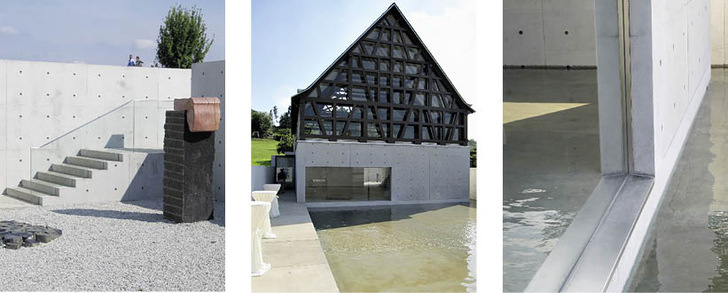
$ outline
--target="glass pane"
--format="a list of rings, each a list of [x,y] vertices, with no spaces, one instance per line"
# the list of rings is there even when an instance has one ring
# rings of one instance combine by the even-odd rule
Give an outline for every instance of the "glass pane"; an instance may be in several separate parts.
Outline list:
[[[393,68],[393,72],[395,72],[399,73],[403,71],[403,66],[402,62],[394,62]]]
[[[387,75],[380,75],[379,85],[384,86],[389,86],[389,80]]]
[[[369,54],[372,55],[374,50],[374,43],[370,42],[363,42],[363,43],[365,54]]]
[[[432,140],[432,136],[430,134],[430,127],[428,126],[423,126],[422,129],[422,133],[421,138],[424,140]]]
[[[326,76],[325,80],[330,81],[334,81],[339,73],[339,71],[338,69],[334,69]]]
[[[345,57],[345,59],[341,61],[338,65],[338,66],[343,67],[349,66],[348,65],[348,61]]]
[[[412,122],[419,122],[420,112],[419,110],[413,109],[411,112],[410,116],[409,114],[409,121]]]
[[[333,105],[330,104],[320,103],[318,104],[317,105],[317,109],[319,113],[319,116],[324,117],[332,117],[333,111]]]
[[[379,56],[385,57],[389,57],[389,49],[390,45],[386,44],[381,44],[377,46],[376,55]]]
[[[377,40],[378,38],[380,29],[379,28],[375,28],[368,34],[366,38],[368,39]]]
[[[353,87],[351,96],[352,100],[361,101],[366,101],[366,92],[364,88],[360,87]]]
[[[367,113],[367,119],[372,120],[378,119],[376,117],[376,113],[373,107],[369,107]]]
[[[304,107],[304,116],[308,116],[312,117],[315,116],[315,115],[312,104],[310,103],[306,103]]]
[[[311,98],[317,98],[318,96],[318,91],[314,88],[311,92],[308,97]]]
[[[377,90],[375,89],[370,89],[369,92],[369,101],[373,101],[371,102],[377,101]]]
[[[432,85],[432,90],[435,91],[440,91],[439,82],[439,81],[437,82],[433,82]]]
[[[329,120],[324,120],[322,122],[324,129],[323,134],[326,135],[332,135],[333,123],[333,121]]]
[[[366,76],[366,83],[372,85],[376,85],[376,75],[373,73],[367,73]]]
[[[375,123],[368,123],[368,133],[367,131],[368,137],[375,138],[382,138],[382,135]]]
[[[378,115],[379,113],[378,119],[383,120],[390,120],[389,113],[389,109],[387,108],[378,108]]]
[[[407,48],[407,55],[408,59],[415,60],[419,52],[419,50],[415,48]]]
[[[414,135],[415,133],[415,126],[410,126],[412,125],[405,127],[405,131],[403,137],[403,138],[408,139],[415,139]]]
[[[389,103],[388,96],[388,91],[384,90],[380,90],[379,95],[379,102],[382,103]]]
[[[393,87],[402,87],[402,76],[393,75],[392,83]]]
[[[415,75],[419,73],[421,68],[421,65],[417,64],[413,64],[407,63],[405,69],[405,73]]]
[[[376,61],[375,59],[367,58],[362,58],[362,65],[364,69],[369,70],[374,70],[377,68],[376,65]]]
[[[413,77],[407,77],[405,81],[405,88],[412,89],[414,88],[415,78]]]
[[[304,123],[304,132],[305,134],[314,135],[321,135],[321,131],[317,121],[315,120],[305,120]]]
[[[404,121],[406,112],[406,110],[402,109],[394,109],[393,112],[393,120],[396,121]]]
[[[344,129],[346,122],[338,121],[336,123],[336,135],[347,135],[349,134],[345,134]]]
[[[431,99],[432,99],[431,103],[432,107],[442,107],[443,105],[442,106],[441,96],[438,94],[433,94]]]
[[[393,42],[398,43],[403,43],[400,32],[395,30],[394,32],[393,30]]]
[[[404,97],[402,101],[403,104],[410,104],[412,100],[412,93],[410,92],[405,92],[404,95]]]
[[[443,99],[443,107],[448,108],[450,108],[453,101],[452,97],[449,95],[444,95],[442,99]]]
[[[337,106],[336,111],[336,117],[339,118],[348,118],[353,108],[352,106]]]
[[[400,138],[399,134],[401,129],[402,129],[402,125],[396,124],[394,125],[393,126],[393,130],[392,137],[395,138]]]
[[[452,121],[453,115],[449,112],[445,112],[444,115],[444,123],[449,124],[453,124],[453,119]]]
[[[455,129],[455,130],[451,139],[451,140],[455,141],[459,141],[460,139],[460,134],[461,130],[458,128],[459,129]]]
[[[392,55],[393,58],[404,58],[404,48],[400,46],[393,46]]]
[[[391,167],[305,167],[306,202],[327,201],[361,201],[390,200],[391,196]]]
[[[332,99],[341,100],[347,100],[349,99],[347,91],[347,89],[343,87],[341,87],[333,93],[331,97]]]
[[[385,60],[381,60],[379,63],[379,70],[382,71],[389,71],[390,69],[390,61]]]
[[[440,112],[438,111],[433,111],[431,112],[432,118],[433,123],[442,123],[442,116]]]
[[[352,50],[353,53],[361,53],[361,46],[358,44],[356,44]]]
[[[349,136],[355,137],[359,137],[362,135],[361,130],[361,123],[359,122],[350,122],[347,131]]]
[[[352,82],[355,83],[364,83],[363,77],[363,73],[362,72],[354,71],[352,73]]]
[[[381,41],[390,41],[390,30],[388,29],[382,29],[381,34]]]
[[[390,14],[391,15],[387,15],[385,19],[390,26],[396,24],[396,20],[394,16]]]
[[[344,82],[348,81],[348,72],[346,71],[342,71],[338,76],[337,81],[340,82]]]
[[[411,40],[408,36],[406,32],[405,34],[403,31],[402,36],[403,39],[405,44],[409,45],[413,45],[412,41]]]
[[[382,133],[384,138],[386,138],[390,137],[389,132],[389,125],[384,123],[381,125],[382,129]]]
[[[326,97],[330,95],[331,95],[331,88],[332,84],[328,83],[321,83],[319,86],[319,91],[322,97]]]
[[[352,62],[352,67],[355,68],[359,68],[360,66],[359,58],[357,57],[353,57],[351,58]]]
[[[354,111],[351,116],[352,119],[361,119],[363,116],[363,111],[361,107],[356,107],[354,110]]]
[[[392,93],[392,103],[400,104],[403,103],[403,95],[401,91],[394,90]]]
[[[425,106],[425,95],[421,93],[417,93],[415,97],[414,104],[416,106]]]
[[[417,88],[421,90],[425,90],[426,88],[426,79],[424,78],[420,78],[418,82],[418,84]]]

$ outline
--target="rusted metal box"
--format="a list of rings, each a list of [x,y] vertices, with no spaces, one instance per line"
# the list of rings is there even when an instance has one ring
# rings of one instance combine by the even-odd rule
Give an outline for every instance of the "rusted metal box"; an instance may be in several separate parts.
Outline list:
[[[174,104],[174,111],[186,111],[186,115],[188,126],[191,132],[213,132],[218,130],[221,118],[220,101],[217,97],[191,97],[193,98],[181,99],[175,99]]]

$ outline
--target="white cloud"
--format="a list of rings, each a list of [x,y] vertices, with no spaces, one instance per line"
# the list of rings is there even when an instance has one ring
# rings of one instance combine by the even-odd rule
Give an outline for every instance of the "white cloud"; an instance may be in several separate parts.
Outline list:
[[[156,42],[152,40],[146,39],[139,39],[135,40],[135,45],[137,49],[148,49],[153,48],[156,46]]]
[[[11,27],[5,26],[4,27],[0,27],[0,34],[9,35],[17,35],[20,33],[15,29]]]

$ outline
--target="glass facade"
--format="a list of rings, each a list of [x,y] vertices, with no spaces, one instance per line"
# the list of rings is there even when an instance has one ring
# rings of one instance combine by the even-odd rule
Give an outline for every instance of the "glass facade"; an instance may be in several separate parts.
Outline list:
[[[391,167],[305,167],[306,183],[306,201],[325,201],[329,200],[360,201],[391,200]]]
[[[359,141],[380,140],[389,142],[402,141],[417,143],[426,142],[467,144],[467,115],[474,112],[462,99],[398,10],[392,8],[382,17],[358,40],[310,87],[293,98],[294,126],[297,138],[355,139]]]

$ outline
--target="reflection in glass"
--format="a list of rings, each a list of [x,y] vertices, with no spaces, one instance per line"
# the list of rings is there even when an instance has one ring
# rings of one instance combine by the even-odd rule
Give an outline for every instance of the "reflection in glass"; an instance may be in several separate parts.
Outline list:
[[[329,167],[305,167],[306,185],[306,201],[345,200],[366,201],[377,200],[390,200],[390,196],[391,190],[390,185],[391,167],[373,168]]]

